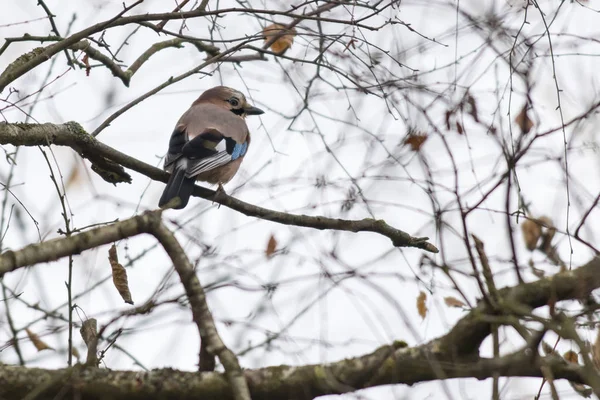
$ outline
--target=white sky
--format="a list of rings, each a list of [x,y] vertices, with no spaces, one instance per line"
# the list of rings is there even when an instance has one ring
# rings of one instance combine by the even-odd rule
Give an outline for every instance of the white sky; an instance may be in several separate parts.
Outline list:
[[[420,81],[444,100],[434,102],[432,95],[413,89],[393,92],[401,107],[390,112],[383,99],[351,91],[348,97],[322,82],[316,82],[312,108],[323,116],[303,114],[291,127],[288,117],[301,110],[301,96],[315,67],[281,59],[206,68],[213,76],[195,76],[170,87],[126,112],[101,133],[98,140],[148,163],[159,166],[175,122],[202,90],[220,84],[238,88],[268,113],[248,121],[254,140],[239,175],[225,187],[227,192],[247,202],[282,211],[354,219],[372,216],[360,201],[349,212],[340,209],[355,177],[369,203],[373,216],[416,236],[429,236],[443,251],[446,262],[469,273],[462,237],[462,229],[453,194],[454,178],[445,145],[429,124],[436,123],[456,160],[464,204],[473,205],[505,169],[496,139],[468,118],[462,121],[468,134],[445,131],[444,113],[468,91],[476,98],[481,119],[494,124],[506,140],[511,122],[524,105],[523,86],[516,77],[511,99],[507,64],[492,49],[480,47],[490,28],[473,26],[450,3],[401,3],[400,9],[388,9],[383,17],[398,17],[420,33],[442,44],[430,42],[400,25],[378,32],[358,32],[418,73]],[[225,281],[230,285],[210,292],[209,302],[225,342],[238,352],[262,341],[271,332],[286,331],[270,350],[254,350],[240,358],[243,368],[335,361],[371,351],[396,339],[416,345],[444,334],[465,312],[444,306],[443,297],[458,296],[441,272],[418,267],[423,251],[416,249],[393,250],[389,240],[370,233],[323,232],[260,221],[194,198],[185,210],[164,213],[168,220],[185,227],[178,234],[204,285]],[[168,79],[200,64],[206,55],[189,46],[159,52],[136,73],[127,89],[104,68],[93,68],[88,78],[82,70],[68,70],[63,55],[57,55],[51,78],[68,71],[45,90],[33,113],[34,121],[60,123],[75,119],[91,132],[117,109]],[[568,122],[598,100],[598,46],[597,13],[578,4],[565,2],[551,29],[563,119]],[[155,208],[164,185],[132,172],[133,184],[109,185],[80,163],[69,148],[52,148],[65,180],[76,167],[80,176],[66,191],[76,227],[130,217],[140,211]],[[123,328],[128,332],[117,341],[149,369],[166,366],[194,371],[197,361],[197,333],[187,309],[168,303],[150,315],[120,321],[107,331]],[[555,159],[565,154],[561,131],[543,138],[520,164],[518,177],[522,195],[535,216],[550,215],[561,231],[568,225],[564,173]],[[43,239],[57,237],[56,231],[64,225],[46,161],[37,148],[19,150],[13,190],[39,224]],[[568,226],[573,229],[600,189],[594,117],[565,131],[572,150],[569,155],[571,205]],[[535,45],[531,66],[534,133],[561,126],[553,70],[540,13],[531,6],[523,32]],[[498,189],[468,219],[469,230],[484,240],[500,286],[514,283],[504,214],[505,189]],[[65,313],[67,262],[63,260],[10,274],[6,281],[24,300]],[[152,249],[127,272],[135,304],[142,305],[166,281],[158,298],[163,300],[183,293],[175,275],[167,275],[172,268],[161,249]],[[122,1],[48,2],[63,36],[75,12],[71,33],[114,16],[121,8]],[[36,1],[3,1],[0,16],[0,37],[50,34],[48,20],[10,26],[5,25],[45,16]],[[432,170],[441,207],[454,210],[443,215],[449,227],[441,244],[436,234],[422,160],[402,145],[408,126],[431,134],[422,149]],[[110,280],[75,301],[81,309],[74,318],[96,317],[101,325],[129,306],[122,303]],[[74,293],[82,293],[110,274],[106,246],[75,258]],[[39,319],[41,314],[15,301],[11,305],[18,328],[36,320],[30,329],[43,335],[52,346],[65,349],[65,323]],[[525,16],[518,3],[461,1],[460,9],[478,18],[495,15],[507,26],[518,30]],[[441,383],[371,389],[358,394],[370,399],[444,399]],[[21,211],[20,220],[14,215],[3,245],[14,250],[39,239],[33,221]],[[220,18],[217,39],[257,34],[265,24],[246,16]],[[445,382],[454,399],[489,397],[491,381],[468,380]],[[153,43],[166,38],[141,28],[119,55],[126,66]],[[21,344],[29,365],[52,368],[65,367],[64,352],[38,352],[24,339]],[[20,91],[11,97],[12,102],[37,90],[51,65],[49,61],[10,85]],[[502,399],[532,398],[539,387],[538,379],[510,380]],[[117,243],[121,260],[135,257],[155,244],[153,238],[139,237]],[[0,70],[38,44],[14,43],[0,58]],[[139,369],[121,352],[109,351],[104,363],[111,369]],[[310,59],[313,36],[298,37],[288,56]],[[288,253],[266,260],[263,250],[271,233]],[[136,7],[135,13],[168,11],[175,3],[153,0]],[[430,291],[427,317],[422,322],[414,305],[420,290]],[[187,34],[205,38],[210,24],[201,19],[187,22]],[[134,28],[110,29],[104,37],[115,49]],[[572,265],[576,266],[590,259],[591,252],[573,241]],[[491,36],[497,52],[508,51],[514,39],[502,38],[497,30]],[[344,272],[351,268],[364,275],[334,282],[321,274]],[[458,278],[473,303],[480,295],[473,280]],[[407,79],[412,73],[384,59],[382,66]],[[598,213],[591,213],[585,236],[593,242]],[[3,310],[0,314],[0,344],[10,337]],[[560,255],[569,261],[569,240],[559,233]],[[520,264],[529,259],[518,230],[516,237]],[[253,7],[282,9],[286,2],[251,2]],[[260,285],[280,281],[278,290],[269,299]],[[341,69],[364,70],[355,59],[338,62]],[[3,113],[10,122],[25,120],[22,112],[12,109]],[[536,253],[536,266],[550,273],[558,271]],[[501,348],[506,352],[522,344],[510,334]],[[326,33],[351,32],[348,27],[324,24]],[[0,352],[1,362],[16,363],[14,350]],[[576,396],[567,384],[560,383],[561,399]],[[554,2],[541,2],[547,18],[555,14]],[[3,183],[10,167],[0,159],[0,176]],[[318,176],[330,183],[325,189],[314,188]],[[326,81],[338,86],[341,81],[325,70]],[[401,163],[384,164],[390,150]],[[75,330],[77,348],[84,355],[84,344]],[[316,26],[308,22],[299,25],[300,33]],[[171,21],[166,27],[177,31],[181,23]],[[344,19],[347,8],[331,15]],[[593,340],[595,331],[587,331],[583,337]],[[588,1],[582,5],[598,8],[598,2]],[[203,255],[200,243],[212,246]],[[403,89],[413,84],[408,80],[401,82]],[[428,109],[429,122],[419,108]],[[52,328],[61,328],[60,334],[50,334]],[[236,4],[225,0],[220,7]],[[526,271],[528,282],[536,278]]]

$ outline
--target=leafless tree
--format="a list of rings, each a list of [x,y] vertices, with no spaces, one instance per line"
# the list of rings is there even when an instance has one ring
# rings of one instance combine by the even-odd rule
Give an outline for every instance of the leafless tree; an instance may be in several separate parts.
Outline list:
[[[600,395],[600,345],[594,290],[600,286],[600,265],[594,228],[600,221],[597,127],[600,102],[596,75],[600,43],[593,2],[488,1],[484,2],[320,1],[107,1],[71,2],[40,0],[3,3],[0,19],[0,143],[5,156],[0,165],[2,196],[0,215],[0,399],[198,399],[306,399],[335,394],[359,398],[563,398]],[[182,211],[156,209],[167,174],[160,167],[175,120],[203,90],[221,84],[238,88],[268,113],[250,123],[254,142],[240,174],[221,192],[197,185],[192,202]]]

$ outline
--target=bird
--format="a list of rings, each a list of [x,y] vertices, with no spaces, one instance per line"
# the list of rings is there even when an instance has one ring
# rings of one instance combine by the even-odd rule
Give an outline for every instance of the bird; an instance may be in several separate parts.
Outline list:
[[[225,86],[217,86],[203,92],[185,113],[179,119],[170,138],[163,169],[171,174],[159,202],[159,207],[163,207],[179,196],[180,202],[171,207],[179,210],[186,206],[192,193],[196,180],[219,185],[219,190],[223,190],[222,185],[230,181],[237,172],[250,144],[250,136],[248,127],[245,121],[246,115],[263,115],[264,111],[248,103],[243,93]]]

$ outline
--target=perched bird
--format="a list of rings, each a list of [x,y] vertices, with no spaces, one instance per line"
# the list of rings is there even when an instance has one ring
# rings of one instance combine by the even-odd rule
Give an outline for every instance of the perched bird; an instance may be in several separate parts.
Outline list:
[[[205,91],[180,118],[170,138],[168,151],[163,169],[172,174],[159,201],[159,206],[163,206],[176,196],[182,200],[175,208],[180,209],[186,206],[191,195],[196,180],[221,185],[231,180],[236,173],[248,149],[250,138],[245,116],[264,114],[262,110],[249,104],[242,92],[223,86],[218,86]]]

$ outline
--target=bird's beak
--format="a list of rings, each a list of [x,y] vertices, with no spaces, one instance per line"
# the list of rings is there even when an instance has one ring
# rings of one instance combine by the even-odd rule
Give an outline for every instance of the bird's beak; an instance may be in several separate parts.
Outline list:
[[[259,108],[253,106],[249,104],[246,104],[245,108],[244,106],[244,112],[248,115],[260,115],[264,113],[264,111]]]

